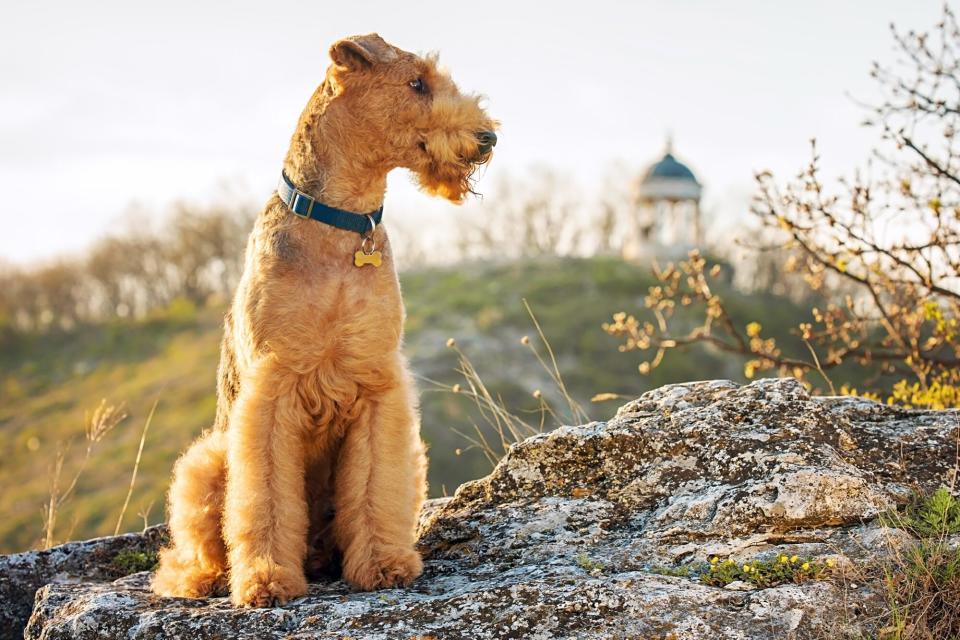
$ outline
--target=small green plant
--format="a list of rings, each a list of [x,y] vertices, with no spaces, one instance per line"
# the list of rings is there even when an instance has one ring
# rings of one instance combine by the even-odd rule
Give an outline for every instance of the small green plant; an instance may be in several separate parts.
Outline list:
[[[597,571],[602,572],[606,566],[603,562],[591,558],[586,554],[581,552],[575,559],[577,565],[586,571],[591,573]]]
[[[130,574],[139,572],[152,570],[158,563],[158,555],[156,551],[149,550],[145,551],[125,550],[120,552],[113,558],[112,563],[117,569],[121,570],[126,574]]]
[[[760,588],[772,587],[789,583],[799,584],[811,580],[823,579],[834,565],[833,560],[829,559],[822,563],[811,558],[802,558],[796,555],[780,554],[771,559],[757,559],[741,564],[729,559],[721,560],[715,556],[710,559],[709,569],[700,574],[700,582],[709,586],[724,587],[736,581],[746,582]]]
[[[772,587],[789,583],[798,584],[811,580],[824,579],[835,563],[831,558],[822,563],[811,558],[802,558],[796,555],[781,554],[771,559],[758,558],[744,563],[738,563],[730,559],[722,560],[715,555],[707,562],[689,563],[674,567],[654,566],[650,572],[662,575],[690,578],[709,586],[724,587],[734,582],[745,582],[760,588]]]
[[[902,514],[894,512],[880,516],[880,520],[886,526],[904,529],[908,531],[918,538],[925,538],[938,536],[946,534],[960,533],[960,502],[953,495],[947,487],[942,486],[933,493],[925,497],[917,496],[906,508]]]

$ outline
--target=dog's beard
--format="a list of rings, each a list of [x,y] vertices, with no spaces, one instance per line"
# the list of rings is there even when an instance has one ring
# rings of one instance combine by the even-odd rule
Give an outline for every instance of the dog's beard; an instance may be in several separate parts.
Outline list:
[[[474,189],[475,181],[475,176],[480,167],[488,162],[492,154],[487,154],[477,160],[452,163],[431,162],[430,167],[417,174],[420,187],[429,194],[445,198],[455,203],[462,203],[469,194],[478,195]]]

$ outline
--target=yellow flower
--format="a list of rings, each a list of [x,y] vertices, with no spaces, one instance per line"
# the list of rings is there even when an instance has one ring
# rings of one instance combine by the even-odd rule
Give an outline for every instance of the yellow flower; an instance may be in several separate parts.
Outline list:
[[[790,562],[794,564],[799,560],[799,557],[797,555],[793,555],[790,559]]]
[[[713,565],[717,564],[718,560],[719,560],[717,556],[713,556],[710,560],[710,564]]]
[[[747,335],[750,337],[755,337],[759,335],[762,329],[762,325],[755,321],[747,324],[746,329]]]
[[[746,564],[744,565],[743,565],[742,569],[744,573],[750,573],[751,569],[751,566]]]
[[[831,568],[834,567],[835,563],[835,562],[832,558],[826,560],[826,565]]]
[[[809,571],[810,567],[810,563],[809,562],[805,562],[801,565],[801,569],[804,571]]]
[[[779,562],[783,564],[785,564],[789,562],[788,558],[785,554],[781,554],[779,557]]]

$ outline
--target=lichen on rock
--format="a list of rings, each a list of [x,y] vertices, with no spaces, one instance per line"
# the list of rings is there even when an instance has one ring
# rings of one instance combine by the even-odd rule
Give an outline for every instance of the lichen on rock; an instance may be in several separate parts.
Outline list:
[[[952,479],[958,430],[958,412],[910,412],[855,398],[814,398],[794,379],[760,380],[745,386],[719,381],[673,385],[654,390],[623,406],[611,421],[564,427],[516,444],[488,477],[462,485],[451,499],[433,503],[421,523],[420,547],[425,557],[425,573],[411,588],[357,594],[341,581],[313,583],[307,595],[277,609],[232,609],[227,599],[162,599],[150,594],[146,571],[111,582],[108,574],[59,581],[54,575],[38,593],[25,637],[84,640],[95,638],[403,638],[426,635],[441,638],[838,638],[871,633],[884,596],[878,584],[851,585],[832,579],[741,590],[716,587],[656,571],[718,556],[739,562],[766,556],[843,557],[847,563],[870,562],[885,553],[875,516],[907,501],[914,490],[931,490]],[[12,576],[10,556],[0,561],[0,588]]]

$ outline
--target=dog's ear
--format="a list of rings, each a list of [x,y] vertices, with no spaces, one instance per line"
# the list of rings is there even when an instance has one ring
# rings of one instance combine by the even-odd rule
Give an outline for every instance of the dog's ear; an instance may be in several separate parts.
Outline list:
[[[364,35],[347,37],[336,42],[331,46],[329,54],[332,60],[337,66],[356,71],[372,67],[379,62],[385,62],[395,56],[393,48],[376,33]]]

